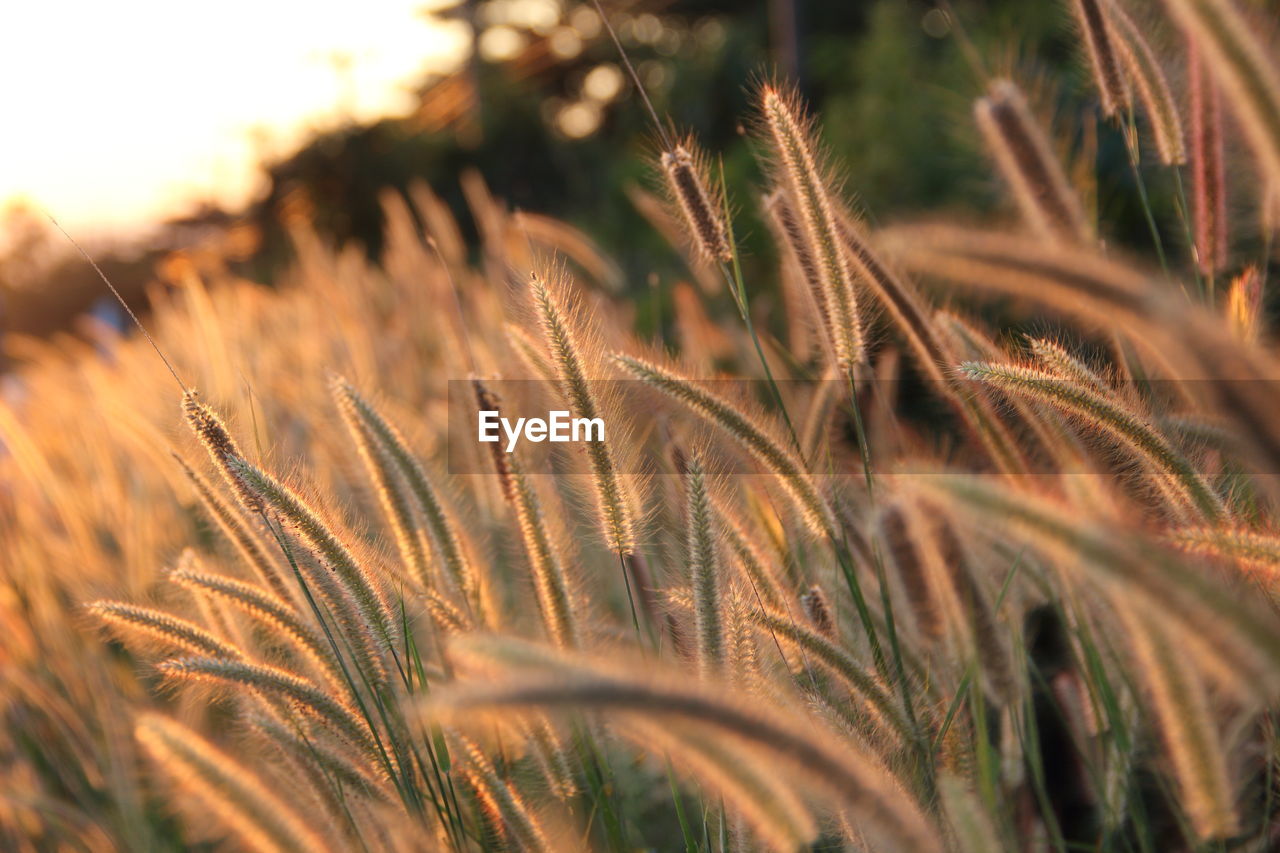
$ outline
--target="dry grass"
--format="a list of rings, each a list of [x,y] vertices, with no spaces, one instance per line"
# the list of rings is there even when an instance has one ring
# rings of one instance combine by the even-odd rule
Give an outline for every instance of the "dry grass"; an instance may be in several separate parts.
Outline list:
[[[1197,59],[1193,112],[1172,111],[1165,65],[1185,69],[1185,50],[1160,56],[1114,2],[1081,2],[1076,8],[1107,113],[1149,110],[1155,168],[1178,168],[1186,125],[1202,198],[1179,266],[1157,276],[1151,263],[1106,251],[1018,88],[998,81],[976,111],[1024,222],[870,230],[854,218],[800,103],[771,84],[759,93],[781,279],[801,285],[785,319],[754,316],[748,298],[771,284],[740,279],[727,208],[688,141],[662,157],[673,198],[666,224],[684,221],[701,278],[725,273],[721,298],[682,309],[710,329],[679,352],[633,335],[614,267],[580,234],[543,217],[533,220],[540,244],[561,244],[573,268],[529,257],[528,227],[469,178],[468,195],[485,241],[483,270],[468,267],[444,207],[423,187],[410,193],[426,233],[401,199],[387,198],[388,250],[380,266],[294,225],[299,261],[278,288],[191,277],[153,313],[154,338],[200,395],[181,389],[143,340],[102,337],[97,348],[24,346],[18,393],[0,405],[0,714],[0,847],[7,849],[165,849],[208,841],[227,850],[672,849],[1075,850],[1270,849],[1279,843],[1274,715],[1280,701],[1279,364],[1264,313],[1266,258],[1252,257],[1221,301],[1195,274],[1232,271],[1213,179],[1210,93],[1240,120],[1264,177],[1275,168],[1275,61],[1226,0],[1168,2]],[[522,412],[533,402],[607,420],[606,442],[588,447],[521,444],[514,453],[475,442],[474,407]],[[993,295],[1048,313],[1013,334],[956,313]],[[895,399],[865,378],[892,376],[902,352],[939,407]],[[750,388],[733,395],[700,369],[713,349]],[[500,379],[538,379],[527,400],[496,398]]]

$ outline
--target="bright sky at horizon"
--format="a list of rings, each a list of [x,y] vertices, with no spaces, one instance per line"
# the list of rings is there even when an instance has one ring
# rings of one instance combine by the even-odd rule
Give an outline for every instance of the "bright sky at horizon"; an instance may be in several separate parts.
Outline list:
[[[144,226],[211,200],[229,206],[246,202],[260,187],[262,158],[289,151],[310,129],[331,126],[347,118],[364,119],[404,112],[412,106],[411,87],[426,72],[451,68],[466,52],[469,34],[463,22],[432,19],[425,11],[447,5],[441,0],[365,0],[359,4],[290,0],[222,0],[215,4],[178,3],[171,0],[114,0],[108,3],[67,1],[0,3],[0,114],[0,208],[18,199],[51,213],[69,230],[87,236],[130,236]]]

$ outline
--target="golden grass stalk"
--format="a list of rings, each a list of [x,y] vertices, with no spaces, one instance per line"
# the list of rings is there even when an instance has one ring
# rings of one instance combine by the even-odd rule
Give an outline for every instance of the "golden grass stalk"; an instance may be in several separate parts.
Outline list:
[[[764,198],[763,205],[777,245],[781,247],[806,286],[821,325],[829,343],[836,341],[837,332],[832,325],[832,315],[823,286],[821,271],[804,234],[786,190],[780,189],[772,192]]]
[[[883,839],[886,848],[941,853],[942,843],[914,800],[900,788],[879,761],[855,745],[817,727],[811,718],[803,717],[753,696],[750,702],[676,673],[646,672],[644,665],[621,667],[578,656],[546,655],[522,642],[493,637],[474,637],[452,643],[449,654],[463,669],[495,667],[507,677],[437,691],[421,707],[428,718],[472,712],[520,713],[533,709],[589,710],[635,715],[654,722],[688,723],[739,740],[790,772],[796,780],[824,792],[836,807],[848,810],[854,822]]]
[[[840,249],[835,207],[829,194],[828,183],[819,170],[812,141],[812,129],[808,120],[803,117],[794,97],[787,96],[772,86],[764,86],[760,93],[761,106],[771,145],[780,166],[779,170],[808,248],[819,272],[823,299],[830,318],[828,331],[835,334],[831,342],[838,364],[847,371],[862,359],[864,346],[857,299],[847,257]]]
[[[774,474],[810,528],[816,533],[835,537],[836,524],[830,509],[800,460],[780,442],[769,434],[767,428],[722,399],[700,387],[691,380],[663,367],[631,356],[615,353],[616,362],[634,376],[685,404],[703,417],[721,427],[761,463],[770,473]]]
[[[529,369],[532,374],[538,378],[551,382],[557,382],[557,375],[555,367],[551,364],[542,348],[535,338],[521,326],[513,323],[506,323],[504,327],[505,335],[512,348]]]
[[[779,777],[766,754],[731,739],[709,736],[704,727],[650,722],[634,716],[619,724],[624,736],[649,750],[667,755],[678,769],[693,777],[704,791],[703,798],[720,800],[728,810],[744,819],[766,848],[784,853],[806,848],[818,836],[818,824],[809,809],[787,779]]]
[[[1176,547],[1188,553],[1201,554],[1235,561],[1247,568],[1260,581],[1274,588],[1280,578],[1280,535],[1238,527],[1201,527],[1179,528],[1167,534],[1168,541]]]
[[[700,254],[709,261],[728,263],[733,258],[722,213],[723,205],[715,192],[709,189],[705,167],[700,156],[696,156],[684,145],[678,144],[661,154],[660,162],[669,194],[675,201]]]
[[[586,377],[578,337],[572,327],[572,321],[562,306],[560,293],[565,289],[564,271],[553,271],[531,274],[531,284],[540,322],[557,375],[560,392],[568,402],[575,418],[600,419],[601,409]],[[600,440],[585,443],[596,497],[598,520],[609,548],[620,555],[632,554],[635,549],[635,534],[629,501],[608,441]]]
[[[1129,448],[1132,453],[1169,479],[1205,519],[1215,521],[1224,518],[1225,509],[1219,497],[1205,479],[1184,456],[1176,451],[1151,423],[1137,413],[1087,387],[1042,371],[1017,365],[965,362],[959,366],[964,375],[1053,405],[1112,437]]]
[[[314,829],[315,822],[305,820],[253,772],[214,746],[191,729],[156,714],[144,714],[138,718],[135,733],[138,742],[168,777],[212,812],[249,849],[263,853],[310,853],[330,849],[323,835]]]
[[[718,674],[723,667],[725,655],[725,634],[722,619],[723,606],[719,580],[720,568],[712,526],[712,512],[708,495],[705,472],[700,456],[696,453],[689,458],[685,477],[686,497],[686,543],[695,620],[696,646],[695,658],[700,675],[705,678]]]
[[[344,792],[352,792],[382,800],[389,800],[389,793],[377,767],[362,765],[343,752],[336,750],[314,738],[308,737],[295,725],[286,724],[275,718],[257,713],[250,715],[249,722],[267,740],[301,763],[319,768],[322,777]]]
[[[99,600],[87,605],[88,610],[109,625],[142,634],[174,647],[197,654],[234,659],[240,659],[245,656],[242,650],[220,639],[194,623],[160,610],[115,601]]]
[[[1113,393],[1107,382],[1088,365],[1071,353],[1062,345],[1047,338],[1031,338],[1029,343],[1032,354],[1042,367],[1061,378],[1075,383],[1105,396]]]
[[[778,638],[801,650],[834,676],[853,695],[864,701],[874,717],[884,722],[906,743],[913,736],[896,702],[884,689],[871,668],[863,666],[838,645],[837,641],[798,623],[788,615],[775,611],[758,609],[749,614],[752,621]]]
[[[935,642],[943,636],[946,628],[943,610],[938,598],[934,583],[918,547],[918,538],[905,509],[896,503],[885,508],[879,523],[880,534],[886,547],[886,555],[904,589],[916,627],[929,643]]]
[[[199,682],[219,684],[237,690],[246,690],[284,699],[297,709],[330,726],[349,742],[372,756],[377,756],[377,749],[369,727],[346,705],[336,700],[313,683],[285,670],[263,664],[201,656],[162,661],[156,668],[166,677],[176,681]]]
[[[539,715],[528,724],[529,736],[535,748],[535,753],[544,776],[552,793],[557,799],[567,802],[580,792],[568,756],[559,736],[549,720],[543,715]]]
[[[440,562],[451,583],[462,596],[479,620],[485,618],[480,580],[469,558],[456,524],[439,492],[396,428],[388,421],[349,384],[344,382],[340,389],[340,394],[355,416],[391,461],[407,485],[425,524],[425,529],[432,552]]]
[[[1099,91],[1102,111],[1105,116],[1113,118],[1130,104],[1129,92],[1122,72],[1110,15],[1111,11],[1110,4],[1103,8],[1105,0],[1074,0],[1071,4],[1089,60],[1095,83]]]
[[[1193,42],[1196,50],[1202,54],[1205,68],[1226,95],[1264,173],[1272,183],[1280,183],[1280,72],[1276,68],[1274,54],[1269,52],[1248,21],[1233,5],[1225,0],[1166,0],[1165,5],[1171,16]]]
[[[1155,720],[1177,784],[1178,798],[1196,836],[1200,841],[1231,836],[1237,831],[1238,823],[1226,762],[1226,753],[1209,710],[1205,686],[1175,646],[1173,638],[1159,619],[1122,602],[1116,609],[1125,625],[1136,674],[1146,688]]]
[[[720,523],[717,528],[724,538],[724,542],[740,567],[749,586],[765,605],[779,609],[783,609],[786,596],[785,583],[779,576],[774,561],[763,552],[753,536],[747,532],[747,524],[729,503],[713,494],[712,499],[713,514]]]
[[[1119,4],[1113,2],[1108,5],[1108,13],[1116,26],[1114,31],[1118,34],[1115,44],[1130,79],[1135,85],[1139,100],[1147,117],[1160,161],[1167,165],[1178,165],[1186,162],[1186,142],[1180,108],[1173,95],[1168,78],[1156,54],[1138,26]]]
[[[386,672],[383,656],[386,650],[395,648],[395,617],[377,592],[373,577],[358,562],[349,549],[300,496],[268,474],[242,460],[233,459],[228,465],[262,501],[306,546],[324,565],[311,573],[312,578],[328,569],[330,582],[320,581],[317,585],[367,675],[385,684]]]
[[[345,425],[382,506],[385,516],[391,527],[401,558],[422,587],[430,588],[433,582],[409,499],[397,474],[391,457],[361,416],[360,409],[355,402],[355,391],[342,377],[334,375],[330,379],[330,390]]]
[[[244,458],[226,426],[214,410],[199,400],[195,391],[189,390],[183,394],[182,403],[185,417],[188,424],[208,453],[216,468],[245,508],[254,513],[261,512],[263,508],[261,497],[248,487],[240,475],[230,464],[233,460]]]
[[[452,738],[460,748],[460,768],[484,808],[499,821],[499,825],[512,839],[516,849],[551,853],[555,850],[536,816],[508,781],[501,776],[478,745],[466,737],[455,733]]]
[[[836,640],[837,631],[831,606],[827,597],[821,586],[814,584],[800,596],[801,609],[810,625],[821,635],[831,640]]]
[[[192,566],[181,566],[169,575],[172,581],[191,590],[226,601],[247,614],[265,628],[274,637],[285,642],[297,651],[333,684],[339,686],[344,684],[344,678],[330,648],[311,626],[303,622],[296,611],[260,587],[223,575],[203,572]],[[225,656],[205,650],[193,650],[215,656]]]
[[[203,506],[248,565],[263,582],[284,602],[292,602],[291,585],[275,560],[270,556],[258,534],[246,521],[237,509],[219,496],[210,483],[175,453],[175,458],[194,487]]]
[[[1226,198],[1227,192],[1224,144],[1224,118],[1221,106],[1219,86],[1205,67],[1199,43],[1194,41],[1188,46],[1187,67],[1189,82],[1192,146],[1191,162],[1196,265],[1204,275],[1211,275],[1226,266],[1229,241]]]
[[[515,513],[517,524],[529,563],[543,623],[548,635],[556,645],[562,648],[577,648],[580,640],[568,579],[559,554],[555,546],[536,490],[521,469],[515,453],[507,453],[497,442],[490,445],[503,494]],[[500,411],[498,398],[480,379],[472,379],[479,410]]]
[[[1032,116],[1022,93],[1010,80],[997,80],[991,84],[988,95],[978,100],[974,108],[978,127],[1003,177],[1010,187],[1027,224],[1041,237],[1062,242],[1088,243],[1091,239],[1091,234],[1081,205],[1042,131]]]

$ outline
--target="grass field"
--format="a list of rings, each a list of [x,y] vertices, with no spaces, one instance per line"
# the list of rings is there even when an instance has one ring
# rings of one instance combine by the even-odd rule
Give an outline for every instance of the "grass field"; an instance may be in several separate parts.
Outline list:
[[[388,246],[379,264],[291,222],[297,261],[271,288],[174,260],[146,324],[154,340],[96,328],[90,340],[12,341],[16,369],[0,407],[0,848],[7,850],[903,850],[1272,850],[1279,845],[1276,708],[1280,695],[1280,367],[1265,307],[1280,205],[1280,74],[1269,20],[1230,0],[1167,0],[1142,17],[1116,0],[1075,0],[1081,64],[1092,71],[1101,119],[1121,127],[1154,238],[1145,253],[1115,250],[1033,98],[1010,79],[993,79],[972,116],[1010,203],[1001,222],[874,225],[851,202],[858,183],[821,149],[818,118],[783,83],[758,83],[750,122],[762,158],[760,186],[724,186],[714,153],[659,129],[653,175],[668,204],[648,212],[688,261],[689,278],[649,294],[617,286],[616,266],[579,231],[545,217],[510,212],[474,175],[465,177],[478,248],[428,187],[384,197]],[[483,444],[475,439],[477,412],[565,412],[605,423],[603,442]],[[744,279],[737,240],[745,227],[768,227],[780,260],[768,281]],[[637,334],[638,301],[659,298],[667,320],[653,336]],[[1145,182],[1174,188],[1175,210],[1152,209]],[[1227,175],[1256,196],[1226,202]]]

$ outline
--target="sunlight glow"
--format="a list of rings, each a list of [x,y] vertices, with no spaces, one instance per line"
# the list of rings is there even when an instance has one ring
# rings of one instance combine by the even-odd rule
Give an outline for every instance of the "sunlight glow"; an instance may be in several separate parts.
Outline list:
[[[428,72],[448,70],[462,60],[469,44],[466,24],[432,17],[426,11],[448,5],[440,0],[367,0],[359,4],[305,2],[301,0],[229,0],[197,7],[168,0],[115,0],[107,4],[73,0],[63,3],[0,3],[0,122],[0,206],[18,199],[52,212],[70,229],[96,235],[124,236],[163,217],[182,213],[203,201],[240,206],[261,188],[260,161],[287,152],[310,130],[407,111],[412,105],[412,86]]]

